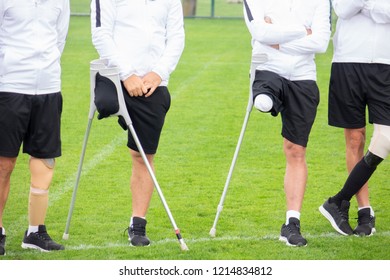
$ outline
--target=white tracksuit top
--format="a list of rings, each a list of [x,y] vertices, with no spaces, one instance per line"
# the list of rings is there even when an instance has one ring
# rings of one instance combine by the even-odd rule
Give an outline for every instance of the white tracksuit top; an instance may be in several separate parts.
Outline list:
[[[69,0],[0,0],[0,91],[34,95],[35,94],[47,94],[61,91],[61,71],[60,58],[65,45],[69,22],[70,15]]]
[[[390,0],[332,0],[333,8],[338,17],[334,39],[334,51],[333,62],[366,63],[375,63],[390,64]]]
[[[102,59],[108,59],[110,66],[118,66],[120,70],[120,78],[123,80],[134,74],[142,77],[149,72],[153,71],[159,75],[162,79],[161,86],[167,86],[170,75],[176,67],[184,48],[185,40],[182,5],[180,0],[92,0],[91,5],[91,20],[92,42]]]
[[[252,36],[252,54],[262,53],[267,55],[268,61],[262,64],[256,69],[272,71],[289,80],[316,80],[316,67],[314,59],[316,53],[324,53],[327,49],[331,33],[330,18],[330,0],[244,0],[244,15],[246,24]],[[272,24],[264,22],[265,16],[271,18]],[[279,44],[279,50],[272,48],[273,44]],[[313,34],[307,35],[307,29],[311,29]]]

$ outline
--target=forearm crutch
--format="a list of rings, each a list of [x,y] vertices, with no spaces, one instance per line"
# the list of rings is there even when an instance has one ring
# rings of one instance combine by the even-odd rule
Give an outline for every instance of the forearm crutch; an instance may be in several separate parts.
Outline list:
[[[91,78],[94,74],[95,78],[98,71],[100,75],[107,78],[115,85],[119,107],[119,110],[111,116],[121,116],[125,120],[127,127],[132,135],[135,142],[149,173],[160,198],[167,213],[176,235],[178,239],[182,250],[188,250],[188,248],[184,241],[172,215],[167,203],[148,160],[141,144],[133,126],[132,122],[127,110],[126,105],[124,98],[119,76],[119,70],[116,68],[100,67],[100,65],[97,67],[91,68]],[[91,104],[90,107],[96,110],[96,106]],[[94,91],[91,90],[91,96],[94,96]],[[96,84],[94,80],[91,84],[92,85]],[[94,98],[92,98],[90,102],[94,102]],[[96,72],[95,73],[95,68],[98,68]],[[77,189],[76,187],[74,193]],[[71,217],[71,211],[70,214]]]
[[[69,238],[69,229],[74,207],[79,183],[81,175],[82,167],[86,150],[86,148],[93,119],[96,111],[96,107],[94,101],[94,95],[95,83],[96,75],[101,69],[106,68],[107,61],[102,59],[98,59],[90,62],[90,107],[88,115],[88,122],[87,127],[84,138],[82,148],[76,179],[74,187],[70,206],[67,219],[65,230],[63,235],[63,239],[66,240]]]
[[[253,105],[252,87],[255,77],[256,67],[257,69],[258,65],[267,61],[267,54],[254,54],[252,57],[249,78],[250,76],[249,91],[249,95],[248,102],[245,115],[244,120],[236,147],[232,161],[228,174],[223,191],[219,204],[217,208],[216,216],[212,227],[209,233],[211,237],[216,237],[216,228],[219,217],[223,209],[223,205],[225,200],[228,188],[237,159],[241,145],[252,109]]]
[[[100,74],[108,78],[115,84],[118,95],[119,109],[117,114],[123,117],[130,132],[133,138],[145,164],[153,182],[156,190],[159,196],[175,232],[177,238],[180,244],[181,250],[188,250],[188,248],[184,241],[172,215],[167,203],[153,171],[151,167],[141,144],[134,128],[126,107],[121,85],[117,68],[107,68],[99,71]]]

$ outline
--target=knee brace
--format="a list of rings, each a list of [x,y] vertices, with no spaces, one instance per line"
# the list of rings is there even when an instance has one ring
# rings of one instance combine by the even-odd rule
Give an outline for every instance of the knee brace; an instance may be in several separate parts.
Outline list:
[[[390,126],[375,124],[374,125],[374,130],[369,147],[369,151],[374,154],[383,159],[385,159],[388,155],[390,151]]]
[[[38,193],[47,192],[51,183],[54,171],[55,159],[40,159],[32,157],[31,156],[29,166],[30,164],[31,180],[31,192]]]
[[[369,167],[372,168],[376,168],[383,160],[384,159],[374,154],[369,151],[365,154],[364,159],[364,160]]]

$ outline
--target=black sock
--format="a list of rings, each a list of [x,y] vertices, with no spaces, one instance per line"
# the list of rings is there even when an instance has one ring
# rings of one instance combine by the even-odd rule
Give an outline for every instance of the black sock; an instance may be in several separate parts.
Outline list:
[[[335,203],[340,206],[342,201],[345,200],[350,201],[353,196],[358,192],[369,179],[376,169],[376,167],[372,167],[368,166],[363,157],[356,165],[351,172],[346,181],[342,189],[335,196],[331,197],[330,202]]]

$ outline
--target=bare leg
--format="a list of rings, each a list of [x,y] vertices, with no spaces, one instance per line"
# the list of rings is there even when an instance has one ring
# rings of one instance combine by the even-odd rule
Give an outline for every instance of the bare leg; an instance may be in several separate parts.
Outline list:
[[[3,227],[3,212],[5,207],[9,192],[10,188],[10,179],[11,175],[16,163],[16,158],[12,158],[0,157],[0,227]]]
[[[132,159],[132,172],[130,186],[132,194],[132,216],[137,217],[145,217],[147,213],[154,188],[153,181],[142,158],[140,153],[130,150],[131,155]],[[154,171],[153,161],[154,155],[146,155],[149,163]]]
[[[284,187],[286,198],[287,207],[286,218],[286,223],[282,225],[281,231],[280,240],[291,246],[307,246],[307,240],[301,235],[300,228],[300,214],[307,182],[307,167],[305,157],[306,148],[302,146],[293,143],[286,139],[284,139],[283,147],[286,159],[286,168],[284,182]]]
[[[346,153],[346,160],[348,173],[350,173],[357,163],[363,158],[364,154],[364,150],[366,135],[366,128],[361,128],[359,129],[345,129]],[[357,202],[359,207],[365,207],[370,206],[369,197],[368,183],[366,183],[360,190],[356,195]]]
[[[284,187],[286,195],[287,210],[294,210],[300,212],[302,205],[305,191],[306,187],[307,177],[307,167],[305,158],[306,148],[302,146],[295,144],[291,142],[284,138],[284,151],[286,158],[286,169],[284,181]]]

